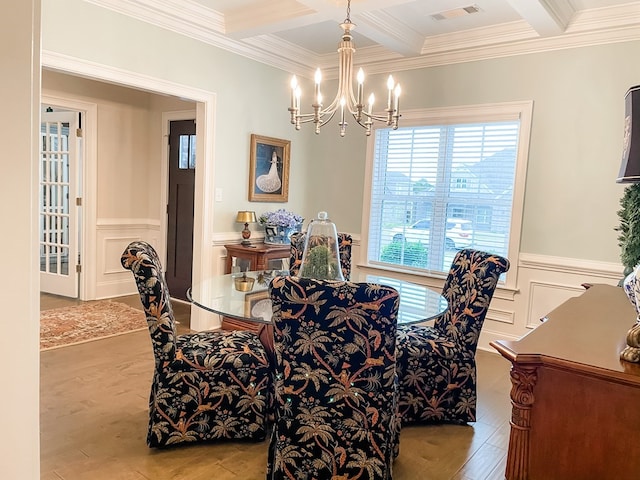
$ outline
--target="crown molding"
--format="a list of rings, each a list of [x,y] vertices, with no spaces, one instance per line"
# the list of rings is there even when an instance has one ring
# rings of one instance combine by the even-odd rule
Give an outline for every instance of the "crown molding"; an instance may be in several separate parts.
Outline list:
[[[188,36],[191,29],[197,29],[205,28],[221,34],[225,34],[225,20],[223,15],[216,11],[190,0],[84,0],[84,1],[151,24]],[[180,15],[175,14],[179,11]]]
[[[381,47],[365,47],[356,51],[355,64],[365,66],[368,74],[381,74],[390,70],[401,71],[519,55],[605,44],[640,40],[640,5],[634,3],[578,12],[572,20],[563,34],[549,37],[541,37],[526,21],[512,22],[500,25],[429,37],[425,38],[420,55],[407,58]],[[317,66],[323,68],[323,75],[328,79],[337,78],[336,53],[320,55],[268,34],[239,41],[224,36],[224,19],[222,15],[190,0],[83,0],[88,2],[149,23],[245,57],[303,77],[310,77]],[[179,17],[174,14],[178,9],[182,13]]]

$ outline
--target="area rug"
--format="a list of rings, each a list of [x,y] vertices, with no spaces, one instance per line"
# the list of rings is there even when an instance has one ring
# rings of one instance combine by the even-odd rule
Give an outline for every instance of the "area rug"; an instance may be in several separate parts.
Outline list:
[[[42,311],[40,317],[40,349],[45,350],[92,341],[135,331],[145,330],[147,326],[144,312],[119,302],[105,300],[84,303],[80,305],[51,309]]]

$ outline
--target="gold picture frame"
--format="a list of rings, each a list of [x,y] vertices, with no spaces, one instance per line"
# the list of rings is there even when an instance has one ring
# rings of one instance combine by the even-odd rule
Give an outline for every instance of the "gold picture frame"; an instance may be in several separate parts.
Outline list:
[[[250,168],[248,190],[248,200],[256,202],[288,202],[290,151],[290,141],[281,139],[251,134],[250,157]]]
[[[268,290],[261,291],[245,294],[245,298],[244,313],[246,318],[261,318],[265,321],[270,321],[271,317],[271,303]]]

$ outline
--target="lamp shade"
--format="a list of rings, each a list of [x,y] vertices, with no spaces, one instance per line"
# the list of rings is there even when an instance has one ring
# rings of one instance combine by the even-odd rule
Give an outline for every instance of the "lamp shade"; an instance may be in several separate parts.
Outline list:
[[[236,219],[236,222],[241,223],[255,223],[257,222],[256,215],[254,211],[238,211]]]
[[[635,183],[640,182],[640,85],[629,88],[625,96],[625,112],[624,127],[623,150],[622,161],[620,171],[617,180],[618,183]]]

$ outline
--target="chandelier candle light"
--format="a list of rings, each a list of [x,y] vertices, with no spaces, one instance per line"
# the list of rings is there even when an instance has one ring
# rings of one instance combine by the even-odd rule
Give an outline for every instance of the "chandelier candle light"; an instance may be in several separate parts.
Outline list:
[[[313,113],[304,114],[300,112],[301,91],[295,75],[291,78],[291,104],[288,110],[291,115],[291,122],[299,131],[302,123],[314,122],[315,126],[315,133],[319,135],[321,127],[332,119],[336,112],[340,108],[340,136],[345,137],[347,124],[345,116],[347,112],[353,116],[356,122],[364,128],[367,136],[371,135],[371,127],[374,121],[386,122],[386,126],[391,126],[394,130],[398,128],[399,112],[399,99],[401,92],[400,84],[395,84],[392,76],[388,76],[387,87],[387,106],[385,115],[376,115],[372,111],[375,98],[373,93],[369,95],[366,111],[364,103],[364,71],[360,68],[357,75],[357,95],[353,91],[353,56],[355,49],[352,39],[351,32],[355,27],[350,18],[350,0],[347,0],[347,17],[340,26],[343,30],[342,40],[339,44],[338,51],[340,60],[339,67],[339,81],[337,94],[329,106],[323,109],[323,98],[320,88],[322,77],[319,67],[315,73],[315,89],[312,107]]]

